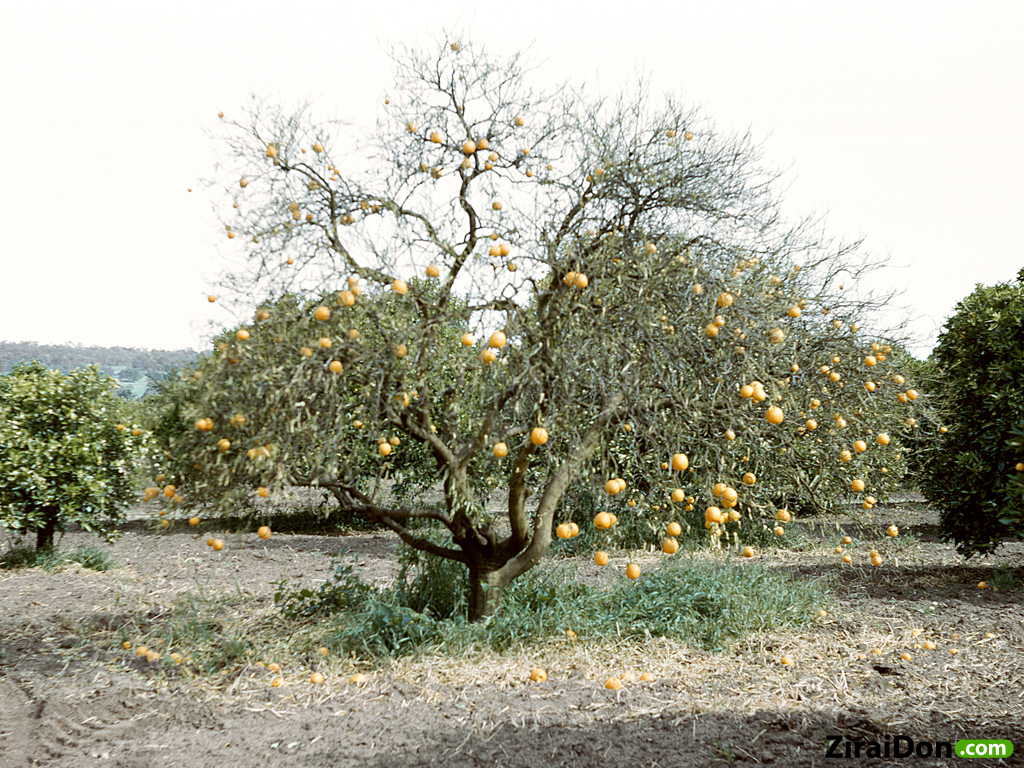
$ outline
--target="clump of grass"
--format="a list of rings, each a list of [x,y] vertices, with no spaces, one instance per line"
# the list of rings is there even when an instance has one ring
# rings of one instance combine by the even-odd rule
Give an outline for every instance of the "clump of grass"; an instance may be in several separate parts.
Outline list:
[[[366,592],[356,608],[317,611],[325,643],[340,652],[365,657],[397,656],[427,650],[455,655],[474,649],[489,649],[500,652],[564,637],[568,628],[581,640],[669,638],[708,651],[725,651],[749,635],[812,621],[825,597],[823,587],[817,582],[795,581],[754,564],[741,568],[690,558],[674,558],[635,582],[623,579],[609,588],[584,584],[576,578],[575,569],[565,565],[551,565],[529,571],[506,588],[500,613],[481,624],[470,624],[455,610],[442,616],[424,594],[444,585],[449,594],[447,605],[457,607],[466,587],[465,579],[453,581],[449,564],[432,565],[429,557],[418,579],[370,594]],[[351,574],[346,573],[346,590],[350,588]],[[449,570],[431,574],[432,568]]]
[[[40,550],[30,547],[13,547],[0,557],[0,569],[9,570],[21,568],[38,568],[53,572],[62,571],[74,564],[78,564],[85,568],[97,571],[108,571],[117,567],[117,562],[107,551],[95,546],[83,545],[70,552],[44,549]]]

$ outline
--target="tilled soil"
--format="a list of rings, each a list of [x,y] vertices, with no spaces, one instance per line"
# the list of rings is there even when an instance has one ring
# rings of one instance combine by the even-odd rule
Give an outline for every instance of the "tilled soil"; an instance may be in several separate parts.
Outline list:
[[[767,553],[766,560],[802,579],[832,572],[837,603],[818,625],[755,639],[730,654],[714,655],[654,639],[645,644],[535,654],[549,672],[547,683],[529,683],[530,658],[404,660],[369,672],[365,683],[353,684],[340,672],[315,687],[304,673],[284,674],[279,689],[259,670],[228,689],[198,677],[163,672],[112,643],[97,645],[82,638],[113,637],[119,628],[165,617],[184,594],[220,595],[236,611],[268,611],[277,580],[314,584],[325,577],[332,553],[357,553],[363,579],[392,579],[397,540],[387,535],[225,537],[226,550],[215,554],[190,532],[156,534],[136,524],[109,548],[120,567],[105,574],[77,568],[55,574],[36,570],[0,571],[0,766],[175,766],[179,768],[266,766],[602,766],[827,765],[828,735],[881,744],[902,733],[920,744],[971,738],[1011,739],[1024,755],[1024,614],[1017,591],[978,590],[977,582],[992,579],[998,566],[1022,579],[1021,545],[1009,545],[991,558],[965,561],[934,537],[934,514],[914,505],[884,510],[920,539],[905,545],[881,567],[841,566],[828,545]],[[950,759],[871,760],[861,756],[844,764],[951,765]],[[619,692],[604,688],[605,677],[627,671],[636,674]],[[68,534],[61,547],[96,542],[84,534]],[[597,578],[596,566],[581,566],[581,575]],[[644,670],[656,670],[654,682],[638,680]],[[781,666],[781,655],[793,656],[794,666]]]

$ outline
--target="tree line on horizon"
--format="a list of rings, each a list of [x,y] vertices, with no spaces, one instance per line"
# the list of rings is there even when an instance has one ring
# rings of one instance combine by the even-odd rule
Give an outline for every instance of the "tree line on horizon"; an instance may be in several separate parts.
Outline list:
[[[73,343],[57,344],[44,344],[28,341],[13,342],[0,340],[0,374],[8,373],[20,363],[37,360],[49,368],[58,369],[66,373],[75,369],[96,365],[104,373],[123,383],[139,382],[145,379],[155,382],[161,381],[168,373],[178,370],[198,357],[198,352],[192,349],[154,350],[129,347],[114,347],[88,346]]]

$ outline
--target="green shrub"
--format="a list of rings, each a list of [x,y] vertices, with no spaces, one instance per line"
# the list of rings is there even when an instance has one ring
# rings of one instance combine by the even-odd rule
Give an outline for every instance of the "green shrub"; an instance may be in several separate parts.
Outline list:
[[[953,316],[948,320],[931,357],[940,376],[938,392],[945,431],[924,460],[921,487],[926,498],[940,508],[940,524],[944,537],[955,542],[961,554],[990,553],[1005,539],[1024,536],[1024,472],[1015,469],[1024,459],[1024,314],[1024,269],[1015,283],[1004,283],[989,287],[980,286],[956,306]]]

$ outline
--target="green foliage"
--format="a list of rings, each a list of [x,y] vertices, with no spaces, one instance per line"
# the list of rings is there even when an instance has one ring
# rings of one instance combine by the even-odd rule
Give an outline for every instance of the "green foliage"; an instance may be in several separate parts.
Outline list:
[[[106,551],[94,546],[81,546],[69,552],[51,549],[40,549],[25,547],[13,547],[0,556],[0,569],[7,570],[22,568],[39,568],[49,571],[61,571],[75,564],[94,571],[108,571],[117,567],[117,561]]]
[[[321,615],[329,615],[344,611],[357,611],[377,593],[376,589],[360,580],[353,563],[334,562],[332,573],[324,583],[314,590],[306,588],[290,591],[285,580],[275,583],[277,588],[274,595],[274,601],[287,618],[310,617]],[[342,557],[342,553],[335,557]]]
[[[751,563],[742,567],[677,556],[633,582],[620,575],[611,586],[594,586],[581,583],[572,567],[562,566],[531,570],[507,587],[500,612],[482,626],[465,622],[457,601],[438,611],[426,596],[439,594],[452,566],[440,558],[429,558],[422,564],[428,576],[405,585],[401,579],[394,586],[377,592],[357,583],[351,570],[344,570],[323,592],[329,594],[339,587],[344,599],[319,601],[313,592],[304,596],[326,610],[304,615],[318,615],[329,647],[363,656],[392,656],[427,650],[456,654],[472,648],[489,648],[500,652],[562,638],[570,628],[581,641],[618,638],[640,641],[650,637],[667,637],[707,650],[724,650],[749,635],[810,621],[825,596],[819,583],[797,582]],[[456,584],[448,592],[457,595],[466,590]],[[354,593],[360,596],[355,601],[347,598]],[[292,610],[288,616],[303,615]],[[286,598],[278,603],[291,605]]]
[[[0,525],[19,533],[35,531],[39,548],[52,547],[54,534],[72,524],[110,538],[132,497],[133,458],[143,439],[132,435],[132,430],[120,422],[120,405],[110,393],[114,382],[94,368],[75,370],[65,375],[35,362],[17,365],[9,375],[0,377]]]
[[[958,550],[966,556],[993,551],[1003,539],[1024,537],[1024,472],[1015,469],[1024,459],[1024,312],[1024,269],[1015,283],[1004,283],[989,287],[979,286],[956,306],[953,316],[948,320],[930,359],[941,376],[938,390],[943,421],[948,431],[937,439],[923,467],[922,492],[941,509],[940,523],[944,536],[956,542]]]

